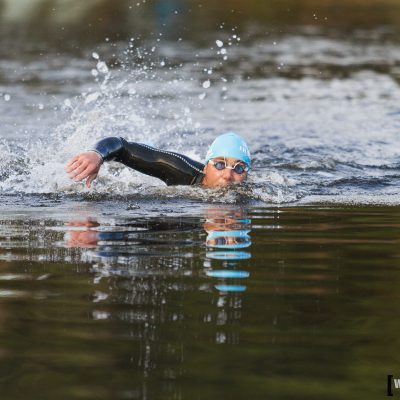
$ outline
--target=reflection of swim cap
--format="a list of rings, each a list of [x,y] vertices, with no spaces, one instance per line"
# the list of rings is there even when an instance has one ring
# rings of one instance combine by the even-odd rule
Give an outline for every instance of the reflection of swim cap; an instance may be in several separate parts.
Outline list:
[[[228,249],[237,249],[249,247],[251,244],[251,240],[249,234],[250,230],[231,230],[219,231],[214,230],[214,231],[207,231],[206,245],[209,247]],[[224,238],[226,240],[220,243],[219,244],[218,238]],[[214,240],[217,243],[209,243]],[[234,242],[230,243],[229,239]]]
[[[245,291],[247,287],[244,285],[215,285],[215,288],[220,291],[227,292],[241,292]]]
[[[251,253],[247,252],[239,251],[216,251],[212,252],[207,252],[205,257],[218,260],[225,260],[229,261],[236,260],[246,260],[251,258]]]
[[[249,150],[247,145],[245,141],[238,135],[232,132],[231,132],[220,135],[216,138],[209,148],[206,155],[206,163],[211,159],[218,157],[228,157],[238,159],[246,163],[250,167],[251,163],[251,159]]]
[[[220,278],[248,278],[250,275],[250,273],[246,271],[234,270],[212,270],[206,272],[207,276],[211,277]]]

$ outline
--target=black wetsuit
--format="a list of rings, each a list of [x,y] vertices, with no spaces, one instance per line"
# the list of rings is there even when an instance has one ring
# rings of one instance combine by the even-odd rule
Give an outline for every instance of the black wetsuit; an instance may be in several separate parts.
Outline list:
[[[183,155],[168,151],[157,149],[147,145],[133,142],[128,142],[122,138],[118,137],[108,137],[99,141],[92,150],[96,151],[100,155],[104,161],[116,161],[121,163],[142,173],[161,179],[168,185],[191,185],[200,184],[204,176],[203,170],[204,164],[193,160]]]

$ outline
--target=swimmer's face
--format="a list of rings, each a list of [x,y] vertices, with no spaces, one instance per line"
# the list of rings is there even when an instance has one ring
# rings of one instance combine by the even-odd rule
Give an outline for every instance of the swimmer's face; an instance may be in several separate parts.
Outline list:
[[[245,164],[240,160],[233,158],[216,157],[206,164],[203,171],[205,175],[202,182],[203,186],[211,188],[225,187],[233,184],[237,184],[242,182],[246,180],[247,176],[247,171],[240,174],[236,172],[230,168],[225,168],[221,170],[217,169],[214,164],[220,161],[225,162],[227,166],[232,167],[239,163],[241,165],[245,166]]]

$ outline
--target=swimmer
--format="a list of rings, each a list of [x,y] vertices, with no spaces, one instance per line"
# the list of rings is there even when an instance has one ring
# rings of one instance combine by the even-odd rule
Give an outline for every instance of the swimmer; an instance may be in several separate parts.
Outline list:
[[[110,137],[100,140],[91,150],[79,154],[69,160],[64,169],[75,182],[86,180],[86,185],[89,189],[93,180],[97,177],[102,164],[106,161],[116,161],[145,174],[161,179],[168,185],[199,185],[209,188],[225,187],[232,184],[237,184],[246,181],[251,164],[250,152],[246,143],[239,135],[229,132],[217,137],[209,148],[206,157],[205,163],[198,162],[178,153],[162,150],[143,144],[132,142],[128,142],[124,139],[119,137]]]

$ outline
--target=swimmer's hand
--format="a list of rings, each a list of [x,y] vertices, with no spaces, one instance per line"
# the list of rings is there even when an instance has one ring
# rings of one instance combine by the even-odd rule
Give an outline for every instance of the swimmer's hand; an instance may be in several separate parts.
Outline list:
[[[74,157],[70,159],[64,168],[68,174],[70,178],[77,182],[81,181],[86,179],[86,185],[89,189],[93,181],[97,176],[103,161],[100,155],[94,151],[89,151],[87,152],[81,153]]]

